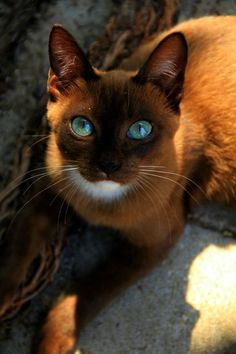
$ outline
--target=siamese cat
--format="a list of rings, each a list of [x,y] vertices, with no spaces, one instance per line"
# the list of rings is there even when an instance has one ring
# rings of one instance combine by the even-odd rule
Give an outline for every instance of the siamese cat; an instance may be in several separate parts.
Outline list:
[[[234,203],[236,194],[236,17],[223,17],[208,17],[187,21],[156,37],[140,48],[116,70],[102,71],[93,67],[73,37],[63,27],[56,25],[52,28],[49,41],[50,68],[48,82],[49,97],[47,115],[51,129],[45,160],[54,188],[78,214],[90,224],[108,227],[117,231],[121,236],[119,246],[104,263],[101,267],[73,287],[70,293],[59,301],[50,312],[42,328],[40,338],[33,352],[39,354],[73,354],[81,328],[113,297],[160,262],[177,241],[183,230],[189,212],[195,204],[205,199]],[[25,253],[17,254],[8,270],[15,279],[5,292],[5,299],[23,276],[41,244],[50,237],[55,227],[51,213],[45,207],[40,209],[37,217],[40,227],[30,226],[18,238],[27,238]]]

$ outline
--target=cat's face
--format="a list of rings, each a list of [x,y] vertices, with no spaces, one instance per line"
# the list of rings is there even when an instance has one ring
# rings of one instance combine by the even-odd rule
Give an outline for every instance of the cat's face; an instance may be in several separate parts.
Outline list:
[[[150,170],[150,166],[161,166],[171,163],[173,150],[173,137],[178,126],[179,105],[186,61],[186,43],[180,34],[173,36],[153,54],[138,74],[121,71],[100,72],[93,69],[82,52],[73,39],[65,30],[58,26],[53,29],[51,34],[49,51],[52,71],[49,76],[49,87],[50,100],[48,106],[48,117],[52,130],[47,153],[47,163],[50,170],[63,175],[83,193],[92,198],[109,201],[120,198],[136,188],[141,184],[141,171]],[[171,46],[178,48],[180,54],[173,55]],[[157,66],[158,61],[163,64]]]

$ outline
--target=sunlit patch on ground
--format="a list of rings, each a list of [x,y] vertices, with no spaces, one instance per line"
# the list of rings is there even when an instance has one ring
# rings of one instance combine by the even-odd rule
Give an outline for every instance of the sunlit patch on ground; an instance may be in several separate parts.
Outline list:
[[[234,342],[236,345],[236,252],[236,244],[229,244],[223,248],[215,245],[209,245],[194,259],[189,271],[188,284],[186,295],[186,301],[199,311],[199,318],[192,332],[191,347],[195,353],[201,353],[206,350],[211,353],[219,346],[228,345]]]

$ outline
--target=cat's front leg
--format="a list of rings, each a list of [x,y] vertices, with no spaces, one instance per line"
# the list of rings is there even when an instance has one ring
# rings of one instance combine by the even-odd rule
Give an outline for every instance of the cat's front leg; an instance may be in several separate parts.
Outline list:
[[[78,279],[78,284],[75,285],[68,294],[63,296],[50,312],[42,328],[40,336],[33,346],[32,354],[69,354],[74,352],[79,334],[82,328],[110,301],[118,294],[150,270],[163,259],[171,247],[177,240],[181,231],[179,227],[175,233],[162,238],[148,246],[137,246],[129,242],[125,239],[121,239],[106,261],[101,264],[90,276],[85,279]],[[146,231],[140,232],[139,239],[150,236]]]

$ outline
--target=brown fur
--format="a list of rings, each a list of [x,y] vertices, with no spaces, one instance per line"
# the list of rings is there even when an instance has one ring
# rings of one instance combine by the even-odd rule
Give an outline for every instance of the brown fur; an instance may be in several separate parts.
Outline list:
[[[185,74],[184,95],[181,105],[180,128],[175,137],[175,145],[179,151],[178,155],[180,159],[181,170],[184,175],[191,176],[199,156],[204,159],[209,167],[209,172],[206,177],[201,177],[207,198],[229,202],[235,200],[236,186],[235,174],[236,158],[234,151],[236,120],[235,115],[236,98],[235,85],[235,71],[236,53],[234,48],[236,17],[230,16],[210,17],[195,20],[191,20],[177,26],[170,32],[179,31],[183,32],[187,40],[189,50],[187,70]],[[159,41],[161,37],[156,37],[153,41],[141,48],[127,61],[123,63],[123,68],[134,68],[140,65]],[[161,38],[167,34],[164,33]]]
[[[170,109],[162,92],[157,90],[154,97],[150,83],[140,87],[126,86],[127,76],[132,76],[163,37],[169,33],[157,38],[142,48],[122,65],[125,72],[117,71],[102,74],[104,82],[100,84],[96,81],[90,84],[77,80],[78,86],[87,86],[84,92],[76,90],[66,97],[58,96],[58,100],[63,100],[65,106],[59,108],[55,103],[49,103],[48,116],[54,129],[68,110],[70,116],[77,111],[78,101],[81,105],[86,117],[89,109],[101,103],[97,99],[99,90],[109,97],[109,90],[117,90],[116,94],[121,96],[124,91],[132,101],[133,94],[137,99],[137,114],[139,108],[139,101],[152,105],[160,125],[165,125],[164,137],[161,143],[158,139],[139,163],[147,165],[164,165],[170,173],[165,180],[150,176],[151,188],[149,199],[141,190],[134,192],[140,194],[121,201],[113,206],[86,200],[79,193],[70,201],[74,208],[91,223],[109,226],[119,230],[139,249],[135,257],[136,264],[133,268],[131,260],[128,269],[123,270],[127,261],[122,258],[112,259],[109,264],[109,276],[103,271],[101,278],[97,275],[86,291],[84,296],[89,298],[93,304],[93,309],[85,306],[85,310],[80,310],[76,305],[79,316],[76,332],[78,333],[84,318],[90,318],[89,313],[94,313],[117,292],[157,263],[157,262],[176,241],[184,226],[186,213],[191,205],[204,198],[213,199],[228,202],[235,200],[236,186],[236,156],[235,151],[236,131],[236,94],[235,90],[236,80],[235,72],[236,52],[233,48],[236,37],[236,18],[232,17],[216,18],[212,17],[186,22],[174,28],[171,32],[180,31],[186,36],[189,52],[184,84],[184,96],[180,105],[180,119]],[[57,133],[51,135],[48,152],[47,161],[49,167],[63,164],[64,158],[55,144]],[[53,333],[53,322],[49,319],[45,327],[48,333]],[[44,340],[44,350],[39,353],[48,353]],[[51,353],[58,353],[56,348]],[[67,319],[70,325],[70,314]],[[58,306],[59,310],[63,301]],[[65,302],[64,312],[67,307]]]
[[[76,285],[68,296],[61,299],[49,315],[43,329],[37,354],[67,354],[73,352],[78,334],[83,326],[101,308],[119,292],[158,263],[179,238],[185,224],[187,213],[194,204],[205,198],[228,202],[235,202],[236,186],[236,156],[235,152],[236,134],[236,76],[235,72],[236,54],[234,47],[236,36],[236,17],[210,17],[186,22],[155,38],[149,43],[142,47],[117,70],[109,72],[94,70],[68,33],[56,27],[50,38],[50,56],[52,69],[49,74],[48,87],[51,99],[48,104],[48,119],[52,129],[45,161],[55,183],[55,187],[80,215],[92,224],[109,226],[119,231],[123,237],[117,249],[102,267],[84,281]],[[115,202],[96,201],[84,195],[82,190],[76,191],[60,167],[72,161],[90,182],[108,178],[99,168],[98,162],[108,160],[122,162],[122,167],[108,176],[111,180],[124,184],[134,181],[138,177],[141,165],[157,166],[164,165],[166,173],[158,172],[161,177],[152,176],[149,168],[148,184],[142,186],[138,185],[123,198]],[[150,117],[155,126],[152,136],[144,142],[126,141],[125,134],[131,123],[144,117]],[[89,117],[96,129],[96,136],[80,140],[70,132],[70,119],[78,115]],[[182,91],[183,76],[185,65],[185,41],[174,37],[161,49],[154,51],[152,57],[142,66],[158,43],[169,34],[176,32],[184,33],[188,46],[188,59]],[[173,57],[179,57],[174,66],[169,64]],[[161,63],[164,58],[168,73],[163,73],[166,69]],[[63,54],[63,46],[67,51],[68,57]],[[176,69],[178,73],[177,79],[173,79]]]

